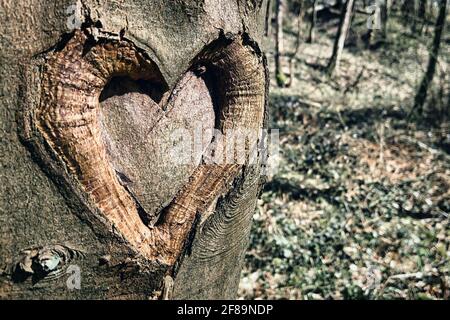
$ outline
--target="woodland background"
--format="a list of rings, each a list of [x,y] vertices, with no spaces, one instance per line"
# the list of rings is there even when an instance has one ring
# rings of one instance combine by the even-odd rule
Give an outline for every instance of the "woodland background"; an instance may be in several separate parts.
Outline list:
[[[279,171],[268,179],[255,213],[250,247],[247,254],[239,292],[240,298],[314,299],[450,299],[450,231],[449,224],[450,202],[450,49],[448,1],[353,1],[271,0],[266,25],[265,48],[271,71],[270,106],[270,128],[280,129]]]

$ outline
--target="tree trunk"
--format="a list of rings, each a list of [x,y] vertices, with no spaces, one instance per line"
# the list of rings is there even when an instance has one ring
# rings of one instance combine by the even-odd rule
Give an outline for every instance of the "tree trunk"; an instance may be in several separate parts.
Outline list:
[[[292,85],[294,77],[294,62],[296,58],[300,45],[302,32],[303,12],[303,0],[299,0],[299,12],[297,18],[297,26],[296,43],[294,51],[289,61],[289,76],[288,80],[286,84],[286,87],[290,87]]]
[[[427,2],[426,0],[419,0],[418,15],[419,19],[425,19],[426,14],[426,10]]]
[[[313,43],[315,38],[315,32],[317,16],[317,0],[313,0],[312,3],[311,13],[310,20],[310,26],[309,33],[307,41],[309,43]]]
[[[381,6],[380,10],[381,8],[381,38],[385,41],[387,40],[388,36],[388,31],[387,33],[388,27],[388,22],[390,10],[391,0],[386,0],[382,2]]]
[[[426,100],[429,87],[433,79],[435,72],[438,59],[441,42],[442,34],[444,27],[446,18],[446,14],[447,0],[441,0],[439,7],[439,13],[436,21],[434,38],[432,47],[430,52],[428,66],[425,74],[422,80],[415,98],[413,107],[410,113],[410,117],[415,111],[419,116],[422,113],[424,104]]]
[[[415,4],[415,0],[404,0],[401,6],[401,10],[403,21],[403,22],[406,26],[409,25],[411,26],[411,30],[415,33],[416,23]]]
[[[277,84],[280,87],[284,87],[286,80],[285,73],[284,75],[282,64],[281,57],[284,50],[283,41],[283,4],[284,6],[283,0],[276,0],[276,21],[275,44],[275,72]]]
[[[447,101],[445,105],[444,106],[444,110],[443,108],[444,114],[443,121],[449,121],[450,119],[450,87],[448,88],[447,97]]]
[[[332,75],[336,71],[338,71],[341,57],[345,42],[348,31],[350,26],[351,16],[352,13],[354,0],[347,0],[342,10],[338,31],[336,36],[332,54],[327,67],[327,74]]]
[[[343,5],[343,3],[344,5],[343,0],[337,0],[335,4],[335,7],[340,10],[342,10]]]
[[[426,9],[427,1],[425,0],[419,0],[418,17],[420,25],[418,30],[419,34],[422,34],[424,25],[425,25],[426,21]]]
[[[266,121],[267,76],[265,59],[258,46],[264,31],[266,1],[239,2],[233,1],[93,0],[75,1],[0,0],[0,20],[7,21],[0,36],[1,103],[0,240],[0,298],[45,299],[89,299],[234,298],[236,293],[250,230],[250,225],[261,183],[262,150],[251,163],[250,154],[230,152],[220,159],[225,150],[235,150],[233,133],[242,128],[257,134],[244,141],[249,148],[261,143],[260,130]]]
[[[410,16],[412,19],[412,24],[411,31],[414,35],[417,31],[418,14],[417,9],[417,0],[412,0],[411,3],[411,7],[412,11],[410,12]]]
[[[271,23],[272,12],[271,8],[272,8],[271,4],[271,0],[267,0],[266,7],[265,25],[265,29],[264,34],[266,37],[269,36]]]

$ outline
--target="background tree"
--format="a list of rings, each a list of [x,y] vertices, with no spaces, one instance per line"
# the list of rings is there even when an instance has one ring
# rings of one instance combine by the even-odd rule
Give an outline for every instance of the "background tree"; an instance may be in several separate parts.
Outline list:
[[[424,25],[425,25],[426,21],[426,11],[427,1],[425,0],[419,0],[418,14],[419,24],[420,22],[419,31],[418,29],[419,34],[422,34]]]
[[[388,36],[388,21],[390,12],[391,0],[384,0],[382,2],[380,10],[381,10],[381,38],[385,41],[387,40]]]
[[[401,5],[401,14],[404,22],[406,26],[407,25],[410,23],[414,23],[415,18],[414,14],[415,8],[415,1],[411,0],[403,0],[402,4]]]
[[[332,55],[326,68],[327,74],[332,75],[335,71],[339,69],[339,64],[348,31],[350,26],[351,16],[353,8],[354,0],[347,0],[342,10],[339,25],[334,44],[333,49]]]
[[[272,15],[272,2],[271,0],[267,0],[266,7],[265,25],[265,29],[264,34],[266,37],[269,35],[270,31]]]
[[[298,0],[298,7],[297,26],[296,41],[294,51],[292,54],[291,58],[289,60],[289,78],[286,84],[286,87],[290,87],[292,84],[294,77],[294,62],[295,60],[300,47],[302,32],[302,27],[304,11],[304,5],[303,0]]]
[[[424,36],[411,32],[413,17],[417,18],[418,12],[405,21],[400,8],[404,0],[392,1],[391,14],[380,20],[373,8],[383,9],[381,0],[355,1],[350,30],[347,37],[339,74],[328,78],[319,64],[326,66],[330,57],[341,16],[335,1],[317,1],[316,41],[310,45],[303,39],[308,37],[311,0],[306,2],[307,22],[299,42],[297,0],[285,1],[284,22],[284,69],[289,80],[285,87],[270,93],[271,125],[282,128],[282,166],[280,171],[269,178],[254,216],[252,239],[241,281],[240,296],[245,299],[265,298],[310,299],[448,299],[450,292],[444,275],[449,274],[446,256],[401,244],[392,250],[396,264],[390,264],[393,258],[389,254],[379,260],[385,267],[374,267],[378,285],[369,288],[363,283],[355,284],[354,273],[367,271],[365,266],[378,248],[376,229],[394,230],[384,236],[389,243],[402,242],[405,234],[427,242],[426,247],[444,249],[449,247],[450,237],[441,236],[448,227],[449,199],[447,191],[450,180],[440,173],[450,170],[449,109],[448,97],[450,56],[446,28],[442,32],[440,53],[433,80],[429,85],[425,112],[417,117],[420,121],[406,121],[415,95],[427,67],[438,10],[437,6],[426,13],[430,33]],[[413,273],[422,272],[421,266],[411,267],[408,262],[413,258],[438,267],[430,275],[419,278],[395,278],[406,269]],[[330,233],[335,243],[345,243],[344,251],[351,259],[338,259],[343,246],[330,250]],[[366,48],[358,44],[368,38],[369,25],[377,28]],[[319,251],[328,261],[320,265],[307,257],[316,256]],[[436,237],[422,238],[424,225]],[[372,230],[356,230],[348,225],[358,226],[369,224]],[[275,36],[264,42],[273,52]],[[388,41],[382,41],[382,32],[387,30]],[[343,276],[335,280],[336,270]],[[292,54],[300,43],[296,57]],[[400,225],[405,232],[397,233]],[[347,274],[350,265],[354,272]],[[388,170],[400,167],[406,170]],[[306,252],[298,256],[294,252]],[[271,76],[276,83],[274,71]]]
[[[283,42],[283,20],[284,0],[276,0],[276,15],[275,38],[275,72],[277,84],[279,87],[283,87],[286,81],[286,77],[283,70],[282,61],[282,55],[284,51]]]
[[[312,0],[311,5],[310,24],[309,32],[307,40],[308,43],[313,43],[315,38],[315,32],[317,16],[317,0]]]
[[[210,135],[198,154],[185,163],[174,163],[166,137],[179,128],[191,134],[195,128],[186,123],[202,122],[204,128],[226,130],[241,127],[259,129],[263,126],[266,90],[265,61],[258,46],[264,31],[265,1],[249,1],[238,4],[232,0],[210,2],[149,0],[145,1],[81,1],[18,1],[1,0],[0,20],[11,22],[5,25],[0,36],[1,163],[0,178],[0,298],[42,299],[47,298],[122,299],[181,298],[233,298],[236,294],[261,178],[259,164],[217,164],[206,162],[205,148],[215,149]],[[229,91],[234,99],[226,98]]]
[[[429,87],[433,79],[435,72],[438,59],[441,42],[442,34],[444,29],[446,17],[447,0],[441,0],[439,3],[439,11],[435,26],[435,32],[433,40],[432,47],[430,51],[428,64],[427,69],[424,75],[414,100],[414,104],[410,114],[411,116],[414,112],[420,115],[423,111],[423,107],[426,100]]]

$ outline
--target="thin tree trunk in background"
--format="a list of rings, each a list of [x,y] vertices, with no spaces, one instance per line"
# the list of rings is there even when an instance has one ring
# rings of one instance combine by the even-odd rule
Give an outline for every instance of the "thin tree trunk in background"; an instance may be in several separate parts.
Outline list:
[[[317,16],[317,11],[316,13],[317,5],[317,0],[313,0],[312,5],[310,19],[310,26],[309,33],[307,41],[309,43],[313,43],[315,38],[315,31]]]
[[[404,0],[401,6],[401,11],[403,23],[407,26],[410,25],[411,29],[411,30],[414,34],[416,32],[417,14],[415,13],[416,9],[416,5],[415,0]]]
[[[433,20],[434,16],[434,11],[435,13],[434,6],[434,2],[435,1],[432,0],[428,1],[428,8],[426,11],[426,16],[425,18],[426,22]],[[430,33],[430,28],[429,23],[425,23],[425,29],[424,34],[427,35]]]
[[[275,72],[277,84],[280,87],[284,87],[286,80],[285,75],[282,68],[282,64],[281,57],[284,50],[283,43],[283,4],[284,0],[276,0],[276,16],[275,49]]]
[[[267,3],[266,8],[265,25],[265,31],[264,33],[266,37],[269,35],[270,29],[272,12],[271,7],[271,0],[268,0]]]
[[[326,69],[327,75],[332,75],[334,72],[339,70],[339,65],[346,38],[350,26],[350,22],[353,8],[354,0],[347,0],[342,10],[340,21],[335,41],[333,48],[333,52]]]
[[[447,120],[447,121],[450,120],[450,86],[448,89],[447,102],[445,106],[444,104],[444,121]]]
[[[388,22],[390,11],[391,0],[384,0],[382,4],[380,10],[381,8],[381,38],[384,40],[382,41],[386,41],[388,37]]]
[[[427,70],[422,80],[417,93],[415,97],[414,104],[409,116],[411,116],[414,112],[421,116],[424,104],[426,100],[429,87],[433,79],[435,72],[440,48],[443,29],[445,24],[446,14],[447,0],[441,0],[439,9],[439,13],[436,21],[435,28],[435,33],[432,48],[430,52],[428,65]]]
[[[290,87],[292,85],[294,76],[294,62],[296,58],[300,46],[302,30],[303,16],[303,0],[299,0],[299,11],[297,19],[297,28],[296,43],[294,51],[289,61],[289,78],[286,84],[286,87]]]
[[[431,1],[428,1],[428,11],[427,9],[429,19],[433,19],[436,9],[435,11],[436,6],[435,8],[435,2],[433,0],[429,0]]]
[[[411,12],[409,13],[411,18],[412,18],[412,23],[411,30],[413,34],[416,34],[418,25],[418,20],[417,4],[417,0],[411,0],[410,3],[411,1],[410,7],[411,5]]]
[[[419,34],[422,34],[424,25],[425,25],[426,21],[426,9],[427,1],[425,0],[419,0],[418,17],[420,25],[418,30]]]
[[[410,22],[410,18],[414,10],[414,0],[403,0],[401,7],[401,12],[403,21],[405,24]]]
[[[376,43],[379,33],[380,35],[379,29],[381,29],[381,38],[383,35],[383,11],[384,3],[382,3],[381,6],[377,5],[373,5],[369,7],[372,10],[371,15],[372,21],[372,25],[369,29],[365,37],[364,36],[366,50],[372,47]],[[352,16],[352,21],[354,17],[355,16]]]
[[[426,14],[426,12],[427,0],[419,0],[418,15],[418,16],[420,19],[424,19]]]

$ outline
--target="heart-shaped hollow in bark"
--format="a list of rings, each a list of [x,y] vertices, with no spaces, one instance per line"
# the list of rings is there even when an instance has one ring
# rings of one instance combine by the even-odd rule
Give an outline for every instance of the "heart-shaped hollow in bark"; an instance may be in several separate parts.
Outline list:
[[[173,199],[178,191],[185,185],[201,161],[202,155],[211,142],[215,119],[213,102],[208,89],[203,79],[189,71],[183,77],[173,90],[176,94],[171,95],[168,101],[164,98],[159,104],[155,102],[161,95],[160,90],[151,92],[155,86],[145,81],[134,81],[130,78],[120,77],[113,78],[103,91],[100,99],[101,103],[100,122],[103,138],[107,151],[108,158],[116,171],[121,182],[138,204],[141,217],[145,224],[153,226],[157,221],[159,214]],[[194,146],[185,146],[190,159],[181,159],[174,154],[176,133],[180,133],[193,144],[193,138],[202,145],[195,146],[200,150],[194,150]]]
[[[99,101],[102,92],[112,78],[125,76],[135,80],[147,81],[160,88],[165,88],[163,78],[156,65],[129,41],[104,41],[89,43],[85,34],[78,30],[62,49],[49,54],[43,71],[41,102],[35,113],[36,127],[71,175],[75,177],[90,200],[123,236],[133,248],[146,258],[170,266],[174,265],[181,253],[196,216],[208,208],[214,200],[228,189],[230,184],[242,168],[242,164],[229,161],[222,164],[199,164],[192,173],[188,171],[189,181],[184,184],[169,204],[163,209],[161,219],[150,229],[139,216],[139,202],[144,202],[146,186],[141,184],[135,192],[144,192],[141,199],[132,195],[118,172],[122,170],[130,170],[126,163],[134,156],[114,158],[111,151],[121,145],[119,132],[113,132],[105,119],[105,106],[101,107]],[[231,130],[247,129],[258,130],[262,127],[265,92],[265,73],[261,59],[250,46],[245,44],[241,37],[212,45],[198,56],[195,62],[207,68],[207,73],[204,78],[216,107],[215,126],[222,131],[226,139]],[[171,93],[168,104],[183,103],[180,85],[195,84],[195,76],[189,71]],[[153,130],[165,133],[152,118],[153,128],[147,127],[152,135]],[[207,95],[192,99],[193,95],[185,94],[184,99],[196,101]],[[139,153],[153,148],[142,147]],[[144,204],[148,209],[153,206]],[[153,113],[147,109],[149,116]]]

